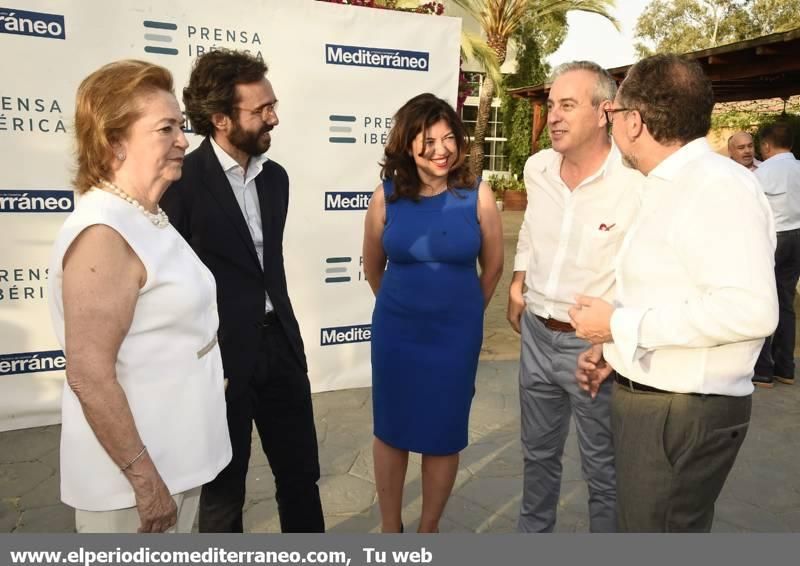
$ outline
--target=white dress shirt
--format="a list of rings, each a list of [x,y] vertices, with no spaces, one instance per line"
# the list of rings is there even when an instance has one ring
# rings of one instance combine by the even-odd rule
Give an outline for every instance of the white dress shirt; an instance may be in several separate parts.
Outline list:
[[[570,190],[559,175],[563,156],[552,149],[540,151],[529,158],[523,171],[528,198],[528,203],[519,235],[514,265],[514,271],[525,271],[526,291],[524,297],[527,308],[535,315],[569,322],[568,309],[575,304],[575,294],[586,294],[612,300],[614,287],[613,260],[639,208],[640,188],[644,178],[640,173],[623,165],[618,149],[613,144],[608,156],[598,171]]]
[[[764,161],[754,173],[761,184],[775,217],[776,231],[781,232],[800,228],[800,163],[791,152],[775,155]]]
[[[660,163],[645,179],[641,211],[617,258],[616,308],[611,319],[613,342],[604,346],[604,357],[620,374],[642,384],[673,392],[746,396],[753,392],[752,373],[765,336],[771,335],[777,325],[778,307],[774,274],[775,225],[768,203],[753,173],[711,150],[705,138],[692,141]]]
[[[220,164],[224,171],[245,220],[254,244],[260,265],[263,271],[263,233],[259,199],[255,179],[261,172],[264,165],[268,160],[266,154],[250,157],[246,171],[210,137],[210,142]],[[274,308],[268,295],[265,290],[265,312],[270,312]]]

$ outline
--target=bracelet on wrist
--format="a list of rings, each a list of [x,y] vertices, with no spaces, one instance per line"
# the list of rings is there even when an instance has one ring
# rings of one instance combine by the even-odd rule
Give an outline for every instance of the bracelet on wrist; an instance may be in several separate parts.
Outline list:
[[[146,445],[143,446],[139,453],[131,460],[126,464],[124,466],[120,467],[120,471],[123,472],[129,468],[137,461],[143,456],[147,449]]]

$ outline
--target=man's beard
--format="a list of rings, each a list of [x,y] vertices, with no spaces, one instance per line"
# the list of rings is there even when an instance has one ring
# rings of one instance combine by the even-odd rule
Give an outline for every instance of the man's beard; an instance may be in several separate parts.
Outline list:
[[[627,167],[635,170],[639,170],[638,164],[638,159],[635,155],[623,153],[621,151],[622,160],[623,164]]]
[[[233,146],[251,156],[257,156],[263,154],[269,149],[271,142],[271,137],[268,135],[262,139],[263,134],[271,131],[273,127],[265,124],[258,132],[250,132],[243,129],[237,120],[233,122],[233,127],[230,132],[228,137],[229,141]]]

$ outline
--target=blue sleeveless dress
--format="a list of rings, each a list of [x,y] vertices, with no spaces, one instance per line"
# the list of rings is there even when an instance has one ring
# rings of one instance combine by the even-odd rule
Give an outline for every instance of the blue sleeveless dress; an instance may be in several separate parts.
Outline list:
[[[469,416],[482,340],[484,302],[476,266],[481,240],[477,214],[477,189],[454,189],[416,202],[403,198],[391,203],[387,201],[394,184],[388,179],[382,184],[387,202],[383,246],[389,262],[376,299],[372,322],[372,366],[374,435],[391,446],[421,454],[446,455],[458,452],[467,446]]]

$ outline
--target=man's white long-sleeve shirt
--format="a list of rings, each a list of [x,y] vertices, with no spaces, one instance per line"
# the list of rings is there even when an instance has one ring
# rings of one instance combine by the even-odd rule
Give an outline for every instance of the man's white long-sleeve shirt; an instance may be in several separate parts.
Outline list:
[[[775,155],[764,161],[754,173],[761,184],[774,215],[777,232],[792,230],[800,228],[800,163],[791,152],[786,152]]]
[[[637,382],[668,391],[743,396],[753,393],[752,372],[765,336],[771,335],[777,325],[778,307],[774,275],[775,227],[772,213],[754,173],[713,152],[702,137],[687,144],[659,164],[645,179],[641,210],[617,257],[616,309],[610,322],[614,342],[604,345],[604,358],[621,374]]]
[[[569,322],[568,309],[575,304],[575,294],[585,294],[612,300],[614,287],[613,261],[639,207],[640,188],[644,178],[640,173],[623,165],[618,149],[612,144],[609,154],[599,170],[570,191],[560,176],[563,156],[552,149],[540,151],[529,158],[523,171],[528,198],[528,203],[519,235],[514,265],[514,271],[525,271],[526,290],[524,297],[527,309],[537,316]]]

